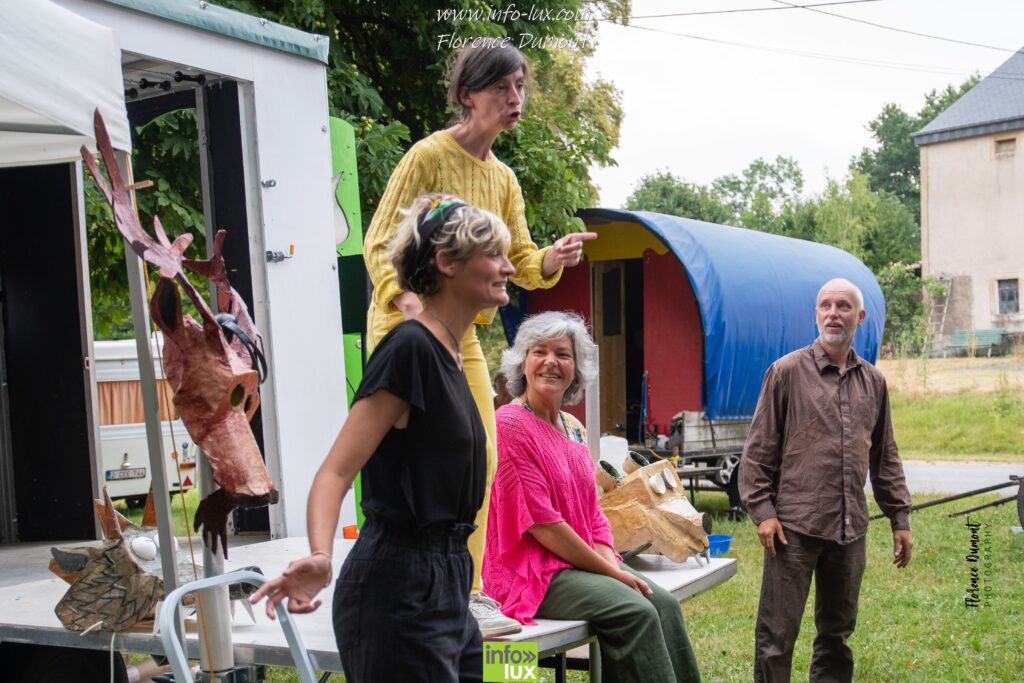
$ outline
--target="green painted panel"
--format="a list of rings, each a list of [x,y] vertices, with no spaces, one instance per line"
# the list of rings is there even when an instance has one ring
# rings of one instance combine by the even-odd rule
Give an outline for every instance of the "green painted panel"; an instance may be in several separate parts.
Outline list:
[[[351,406],[355,391],[361,381],[363,368],[362,357],[362,334],[343,334],[344,361],[347,383],[346,392],[349,406]]]
[[[341,214],[336,217],[336,224],[343,220],[347,225],[347,236],[338,246],[339,256],[361,255],[363,244],[362,221],[360,208],[355,133],[352,125],[340,118],[330,117],[330,133],[332,153],[332,175],[336,183],[335,196],[336,206],[340,208]]]
[[[360,205],[354,129],[347,121],[331,116],[330,121],[332,164],[335,191],[334,202],[336,231],[342,238],[337,246],[343,317],[343,329],[358,331],[343,334],[343,346],[348,406],[351,406],[355,391],[362,379],[363,367],[363,336],[359,333],[365,328],[366,306],[366,277],[362,259],[363,237]],[[357,475],[354,485],[358,526],[365,522],[361,506],[361,478]]]

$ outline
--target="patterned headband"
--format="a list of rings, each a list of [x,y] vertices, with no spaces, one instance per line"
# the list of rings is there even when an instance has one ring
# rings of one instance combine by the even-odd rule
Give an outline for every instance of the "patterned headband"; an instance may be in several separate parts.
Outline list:
[[[417,227],[420,237],[420,241],[410,273],[410,280],[418,275],[426,268],[432,257],[431,249],[432,245],[431,239],[434,233],[444,225],[455,210],[468,205],[456,197],[449,195],[442,195],[434,200],[420,218]]]

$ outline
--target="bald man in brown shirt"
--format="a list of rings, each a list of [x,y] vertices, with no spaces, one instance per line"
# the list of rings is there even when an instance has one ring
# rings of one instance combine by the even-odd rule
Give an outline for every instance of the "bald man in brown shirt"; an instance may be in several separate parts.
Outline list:
[[[910,562],[912,543],[908,520],[911,503],[892,431],[888,392],[883,374],[852,350],[853,335],[866,316],[861,291],[849,281],[838,279],[826,283],[818,293],[816,311],[819,336],[812,344],[778,359],[766,372],[740,467],[739,490],[765,550],[761,593],[755,636],[755,681],[790,681],[792,655],[813,574],[816,584],[815,622],[817,631],[809,674],[810,681],[852,681],[854,664],[852,653],[846,642],[855,629],[859,591],[866,560],[865,543],[868,521],[864,486],[869,473],[875,498],[893,528],[893,563],[901,569]]]

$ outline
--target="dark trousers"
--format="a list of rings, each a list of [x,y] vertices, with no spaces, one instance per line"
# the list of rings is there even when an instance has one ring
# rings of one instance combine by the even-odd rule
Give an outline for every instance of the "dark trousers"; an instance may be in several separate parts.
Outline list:
[[[465,543],[474,526],[466,523],[442,532],[408,532],[377,521],[367,520],[354,547],[344,562],[336,584],[333,602],[333,626],[346,679],[350,683],[379,683],[390,681],[434,683],[477,682],[482,681],[482,638],[476,621],[469,612],[468,599],[474,566]]]
[[[654,594],[645,597],[617,580],[606,576],[574,569],[565,569],[558,572],[552,580],[537,613],[540,618],[587,620],[596,635],[599,645],[603,680],[615,683],[700,683],[700,673],[686,630],[679,602],[675,597],[651,581],[647,581]],[[643,578],[642,574],[620,562],[621,569]]]
[[[755,681],[774,683],[790,681],[792,657],[813,574],[816,588],[815,618],[816,634],[808,679],[813,682],[852,682],[854,665],[852,653],[846,642],[855,629],[859,592],[866,562],[866,538],[844,545],[807,536],[786,530],[787,546],[775,541],[777,556],[773,559],[765,549],[762,584],[755,636]]]

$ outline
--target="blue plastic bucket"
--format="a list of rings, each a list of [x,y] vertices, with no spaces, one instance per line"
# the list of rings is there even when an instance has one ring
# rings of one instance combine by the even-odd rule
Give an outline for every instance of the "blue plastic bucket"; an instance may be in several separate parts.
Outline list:
[[[708,537],[710,553],[711,557],[718,557],[726,555],[730,547],[733,536],[724,534],[710,534]]]

